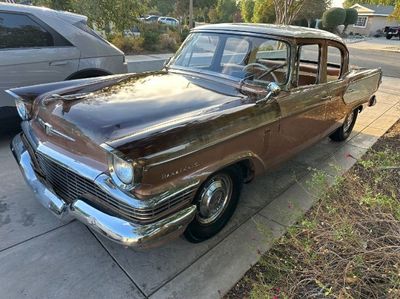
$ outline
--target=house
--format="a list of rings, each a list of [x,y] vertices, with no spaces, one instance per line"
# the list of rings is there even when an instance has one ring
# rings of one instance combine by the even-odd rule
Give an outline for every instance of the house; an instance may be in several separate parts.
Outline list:
[[[383,30],[385,26],[396,26],[400,25],[400,22],[395,20],[390,19],[389,16],[394,12],[394,6],[379,5],[361,4],[356,4],[351,7],[354,8],[358,11],[358,18],[357,22],[349,27],[347,32],[357,34],[368,36],[372,36],[376,34],[379,30]]]

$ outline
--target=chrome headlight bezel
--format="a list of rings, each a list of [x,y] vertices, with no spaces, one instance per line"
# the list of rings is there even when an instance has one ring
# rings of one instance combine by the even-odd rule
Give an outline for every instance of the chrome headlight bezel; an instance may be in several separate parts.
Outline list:
[[[27,105],[22,99],[22,98],[17,95],[11,91],[10,90],[6,90],[7,93],[13,97],[14,97],[14,99],[17,111],[21,119],[25,121],[31,119],[30,110]]]
[[[119,188],[130,191],[135,185],[135,175],[134,166],[132,161],[128,161],[121,158],[114,154],[110,154],[109,163],[109,170],[112,180]],[[123,171],[127,172],[126,177],[123,177]]]

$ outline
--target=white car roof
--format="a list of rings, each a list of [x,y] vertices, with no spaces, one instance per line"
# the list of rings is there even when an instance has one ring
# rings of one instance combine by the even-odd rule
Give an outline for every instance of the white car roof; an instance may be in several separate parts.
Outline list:
[[[0,3],[0,11],[2,10],[12,12],[20,12],[29,13],[35,15],[44,15],[48,14],[55,15],[71,23],[75,23],[81,21],[87,21],[87,17],[83,15],[68,12],[64,11],[59,11],[51,9],[45,7],[41,7],[28,5],[17,4],[5,3]]]

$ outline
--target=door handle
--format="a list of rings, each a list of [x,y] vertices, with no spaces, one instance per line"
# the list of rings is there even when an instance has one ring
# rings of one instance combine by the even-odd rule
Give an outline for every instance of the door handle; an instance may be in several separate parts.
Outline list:
[[[50,62],[49,65],[52,66],[61,66],[66,65],[70,62],[66,61],[53,61],[55,62]]]

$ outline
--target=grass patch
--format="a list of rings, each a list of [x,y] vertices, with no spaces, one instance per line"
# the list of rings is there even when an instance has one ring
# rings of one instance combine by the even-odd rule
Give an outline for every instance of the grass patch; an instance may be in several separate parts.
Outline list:
[[[316,171],[308,186],[319,199],[318,203],[294,226],[289,229],[260,260],[226,296],[228,298],[400,298],[400,121],[391,130],[384,135],[350,171],[336,179],[333,185],[328,185],[329,178],[325,172]]]

